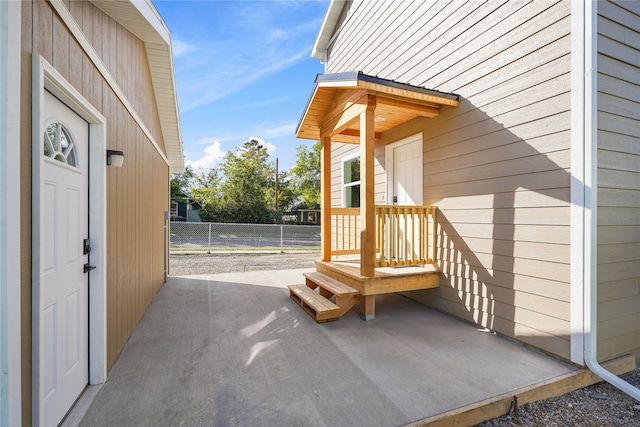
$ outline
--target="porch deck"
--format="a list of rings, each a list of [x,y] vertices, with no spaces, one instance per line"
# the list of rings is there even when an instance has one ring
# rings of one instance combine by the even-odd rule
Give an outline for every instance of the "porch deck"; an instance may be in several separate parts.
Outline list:
[[[360,272],[360,258],[346,258],[329,261],[316,261],[316,270],[359,290],[361,295],[375,295],[439,287],[440,272],[431,264],[423,266],[391,267],[380,267],[375,269],[374,277],[363,276]]]
[[[522,393],[535,388],[538,400],[558,391],[553,386],[555,379],[580,373],[578,369],[554,358],[431,309],[398,294],[381,295],[378,316],[374,321],[363,323],[352,309],[338,322],[317,324],[288,298],[287,284],[299,282],[302,274],[313,269],[298,270],[173,277],[160,289],[109,374],[109,379],[96,394],[94,402],[79,401],[77,411],[67,418],[67,425],[101,426],[118,425],[359,425],[380,426],[403,425],[456,410],[470,406],[480,408],[482,419],[473,417],[474,423],[498,415],[496,408],[506,411],[514,395],[520,395],[520,404],[526,401]],[[505,407],[496,405],[496,396],[505,396]],[[490,399],[493,411],[487,411],[483,403]],[[583,384],[573,380],[570,384],[575,388]]]

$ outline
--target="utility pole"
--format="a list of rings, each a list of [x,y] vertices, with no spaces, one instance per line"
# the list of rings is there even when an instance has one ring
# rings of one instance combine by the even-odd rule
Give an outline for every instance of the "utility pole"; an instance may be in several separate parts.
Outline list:
[[[278,199],[279,183],[278,162],[278,158],[276,158],[275,167],[275,204],[276,216],[278,212]]]

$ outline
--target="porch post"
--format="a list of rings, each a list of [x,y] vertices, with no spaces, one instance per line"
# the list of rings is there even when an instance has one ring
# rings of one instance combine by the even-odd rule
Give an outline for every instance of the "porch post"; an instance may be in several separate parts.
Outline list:
[[[321,261],[331,261],[331,165],[331,138],[323,135],[321,137]]]
[[[375,141],[374,128],[374,114],[376,106],[376,96],[372,95],[367,95],[367,109],[360,114],[360,209],[361,241],[361,275],[368,277],[373,277],[375,273],[375,217],[374,194],[374,145]]]

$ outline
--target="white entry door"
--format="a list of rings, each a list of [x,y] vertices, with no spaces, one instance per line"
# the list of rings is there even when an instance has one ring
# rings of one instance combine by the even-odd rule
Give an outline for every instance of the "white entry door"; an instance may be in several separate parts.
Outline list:
[[[393,167],[392,172],[392,190],[393,204],[403,206],[414,206],[423,204],[423,144],[421,135],[415,135],[392,146]],[[400,220],[397,224],[393,224],[393,258],[398,260],[408,257],[417,257],[419,253],[420,243],[419,227],[414,225],[408,218],[407,221]]]
[[[88,238],[88,178],[89,174],[88,141],[88,123],[49,93],[44,91],[44,129],[42,151],[44,157],[42,205],[40,215],[40,222],[43,233],[41,246],[43,272],[41,287],[41,312],[42,326],[40,348],[41,372],[41,398],[43,402],[43,418],[45,425],[57,425],[65,415],[88,383],[88,275],[83,268],[89,260],[82,241]]]
[[[422,205],[423,201],[423,155],[422,138],[412,138],[406,143],[401,143],[397,146],[393,148],[393,188],[394,204],[403,205]]]

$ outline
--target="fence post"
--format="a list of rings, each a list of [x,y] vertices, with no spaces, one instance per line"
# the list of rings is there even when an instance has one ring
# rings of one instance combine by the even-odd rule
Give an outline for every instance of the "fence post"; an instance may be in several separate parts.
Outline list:
[[[281,249],[281,253],[284,253],[283,248],[283,224],[281,224],[280,227],[280,237]]]
[[[212,253],[211,252],[211,223],[208,223],[208,254]]]

